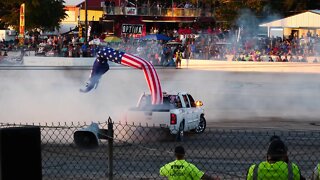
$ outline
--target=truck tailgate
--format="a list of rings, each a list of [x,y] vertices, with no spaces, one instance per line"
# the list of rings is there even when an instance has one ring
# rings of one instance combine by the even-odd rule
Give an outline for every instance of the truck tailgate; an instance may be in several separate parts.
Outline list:
[[[135,110],[131,110],[127,112],[127,122],[131,122],[145,124],[153,125],[168,124],[170,123],[170,111],[143,111]]]

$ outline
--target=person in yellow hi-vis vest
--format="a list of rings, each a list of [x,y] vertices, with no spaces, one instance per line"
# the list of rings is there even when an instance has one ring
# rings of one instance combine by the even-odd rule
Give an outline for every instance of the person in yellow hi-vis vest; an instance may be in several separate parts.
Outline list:
[[[176,63],[176,68],[181,68],[182,54],[181,50],[179,49],[181,48],[178,48],[175,55],[176,60],[175,65]]]
[[[313,172],[311,180],[320,180],[320,163],[318,163],[314,169]]]
[[[299,168],[295,163],[289,162],[287,154],[287,148],[284,143],[280,138],[276,138],[270,142],[267,153],[267,160],[262,162],[258,164],[251,165],[247,173],[247,180],[272,180],[270,179],[279,180],[302,180],[306,179],[301,175]]]
[[[188,162],[184,159],[185,151],[183,147],[182,146],[178,146],[175,148],[175,152],[176,160],[166,164],[160,168],[160,175],[166,177],[170,180],[193,180],[208,179],[219,180],[219,178],[217,177],[212,177],[202,171],[201,171],[193,164]]]

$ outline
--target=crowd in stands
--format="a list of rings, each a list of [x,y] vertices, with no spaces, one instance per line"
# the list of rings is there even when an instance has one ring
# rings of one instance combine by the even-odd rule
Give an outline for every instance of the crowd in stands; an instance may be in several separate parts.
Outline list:
[[[117,12],[118,13],[123,14],[127,14],[126,10],[125,9],[129,7],[133,8],[137,8],[135,12],[141,15],[164,15],[162,16],[170,15],[175,12],[176,15],[189,16],[194,16],[196,15],[196,11],[195,11],[197,8],[197,12],[201,12],[200,15],[211,15],[212,9],[212,5],[213,4],[200,1],[196,2],[188,1],[167,1],[169,2],[163,1],[133,1],[123,0],[119,1],[120,3],[119,7],[117,7],[116,6],[115,0],[105,0],[104,3],[104,7],[103,7],[105,14],[112,15],[116,14],[116,11],[117,8],[120,8],[120,12]],[[173,13],[172,10],[174,11]]]
[[[269,38],[255,38],[245,39],[240,46],[234,49],[236,55],[233,60],[250,61],[262,61],[261,56],[267,56],[269,57],[268,61],[277,62],[305,62],[308,56],[318,56],[320,52],[320,40],[319,35],[316,34],[312,35],[308,33],[307,35],[302,35],[301,39],[296,36],[291,36],[283,39],[278,37],[274,38],[275,37]]]
[[[229,30],[222,30],[218,28],[214,29],[210,28],[200,31],[195,31],[190,29],[168,30],[161,32],[174,40],[169,42],[158,40],[144,40],[130,36],[126,36],[122,37],[122,42],[118,43],[109,43],[107,45],[115,49],[137,55],[150,61],[155,65],[160,65],[167,66],[175,64],[175,58],[177,50],[181,50],[183,58],[188,59],[225,60],[227,60],[227,55],[233,56],[233,61],[261,61],[284,62],[305,62],[308,56],[318,56],[320,51],[320,38],[318,34],[308,34],[299,38],[296,36],[291,36],[287,38],[250,37],[250,38],[243,36],[240,39],[236,37],[235,31]],[[33,36],[25,40],[25,46],[35,51],[35,55],[69,57],[95,57],[99,48],[99,44],[84,42],[84,39],[72,34],[73,35],[55,35],[39,37]],[[19,41],[18,39],[12,42],[6,42],[0,41],[0,49],[14,49],[17,45]],[[99,38],[97,35],[93,38]]]

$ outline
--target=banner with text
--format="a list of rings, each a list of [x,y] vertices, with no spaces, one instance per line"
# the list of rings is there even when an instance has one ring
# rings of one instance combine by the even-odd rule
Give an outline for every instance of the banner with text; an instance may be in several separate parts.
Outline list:
[[[19,30],[19,34],[20,36],[24,36],[25,30],[25,3],[23,3],[22,5],[21,3],[20,10],[20,21]]]
[[[125,14],[128,15],[137,15],[137,9],[134,7],[126,7],[125,10]]]
[[[122,24],[122,33],[131,34],[142,34],[143,26],[142,24]]]

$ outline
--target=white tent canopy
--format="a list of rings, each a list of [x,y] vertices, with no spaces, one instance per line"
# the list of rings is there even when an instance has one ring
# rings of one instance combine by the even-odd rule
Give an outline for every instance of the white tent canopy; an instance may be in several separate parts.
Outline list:
[[[320,28],[320,10],[311,10],[309,11],[295,15],[282,19],[273,21],[268,23],[261,24],[260,27],[273,27],[292,28]]]

